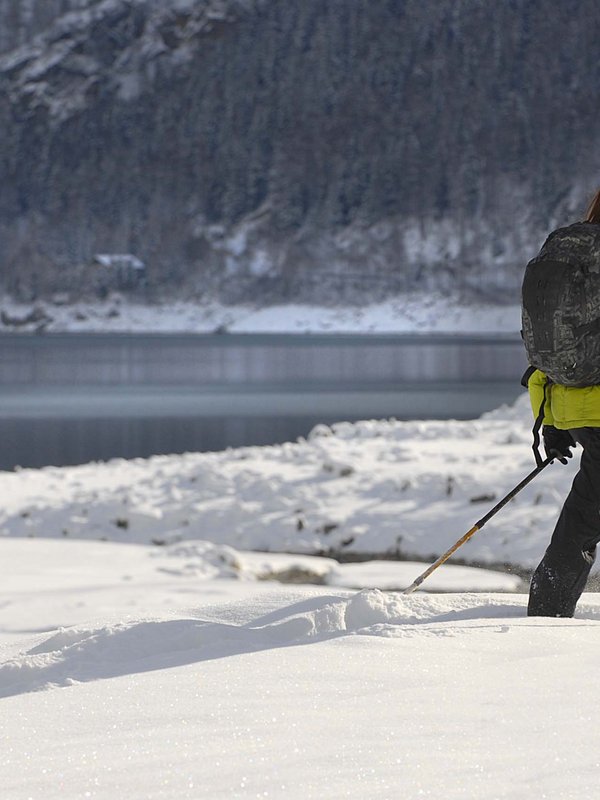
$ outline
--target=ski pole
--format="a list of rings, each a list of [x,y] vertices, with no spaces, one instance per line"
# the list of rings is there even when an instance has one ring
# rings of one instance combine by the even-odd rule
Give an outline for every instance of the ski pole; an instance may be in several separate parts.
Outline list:
[[[499,511],[511,500],[543,470],[549,464],[553,462],[556,456],[552,456],[545,459],[501,500],[448,550],[420,575],[416,578],[414,582],[401,593],[406,594],[410,594],[414,592],[432,572],[448,560],[451,555],[477,532]]]

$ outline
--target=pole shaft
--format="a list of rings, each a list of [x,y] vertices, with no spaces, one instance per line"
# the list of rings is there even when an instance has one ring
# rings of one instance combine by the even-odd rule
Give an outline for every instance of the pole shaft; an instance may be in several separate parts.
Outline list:
[[[403,591],[403,594],[410,594],[416,590],[431,573],[448,560],[449,557],[477,532],[500,510],[540,473],[544,468],[554,460],[554,458],[547,458],[529,474],[491,509],[484,517],[480,520],[451,547],[421,574],[415,580],[412,584]]]
[[[503,498],[480,520],[476,524],[479,528],[483,527],[486,523],[524,488],[547,466],[554,461],[554,458],[547,458],[529,474]]]

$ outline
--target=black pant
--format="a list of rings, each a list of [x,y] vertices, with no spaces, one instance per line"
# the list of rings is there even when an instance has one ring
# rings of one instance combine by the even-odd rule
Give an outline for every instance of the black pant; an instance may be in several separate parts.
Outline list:
[[[558,520],[550,543],[542,560],[533,575],[530,588],[528,615],[535,616],[572,617],[578,600],[584,588],[595,557],[597,543],[600,542],[600,428],[585,427],[571,430],[574,439],[583,446],[580,469],[575,478]]]

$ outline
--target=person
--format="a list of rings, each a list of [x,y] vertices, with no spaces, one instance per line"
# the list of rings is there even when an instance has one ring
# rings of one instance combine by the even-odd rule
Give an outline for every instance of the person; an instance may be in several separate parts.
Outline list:
[[[548,383],[545,374],[539,370],[532,370],[527,382],[533,413],[537,418],[544,400],[542,436],[547,457],[555,457],[566,465],[574,446],[579,443],[583,449],[580,466],[561,511],[547,549],[531,580],[527,614],[531,616],[572,617],[579,599],[585,587],[596,556],[596,548],[600,540],[600,385],[579,387]],[[594,196],[588,208],[584,222],[600,226],[600,189]]]

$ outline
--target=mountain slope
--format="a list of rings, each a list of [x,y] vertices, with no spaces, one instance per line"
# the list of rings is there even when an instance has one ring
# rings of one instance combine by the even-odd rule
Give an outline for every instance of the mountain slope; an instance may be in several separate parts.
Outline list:
[[[579,215],[588,192],[595,188],[599,156],[592,139],[600,110],[596,44],[600,30],[600,10],[594,0],[522,0],[492,4],[483,0],[387,1],[308,0],[298,5],[279,0],[106,0],[58,17],[36,38],[0,58],[0,281],[22,298],[63,288],[89,289],[90,263],[95,253],[132,253],[148,264],[150,285],[161,292],[182,288],[197,294],[217,293],[225,300],[260,299],[359,300],[411,289],[448,288],[514,298],[525,261],[534,254],[550,227]]]

